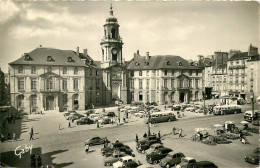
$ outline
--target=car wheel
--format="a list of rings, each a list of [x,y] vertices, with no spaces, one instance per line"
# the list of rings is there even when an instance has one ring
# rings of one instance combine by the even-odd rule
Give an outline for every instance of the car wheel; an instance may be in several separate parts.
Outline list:
[[[169,168],[171,167],[170,164],[165,164],[167,165],[164,167]]]
[[[145,152],[145,150],[141,150],[143,151],[140,153],[144,154]]]
[[[237,114],[237,111],[235,111],[234,114]]]
[[[158,162],[159,161],[155,160],[154,159],[153,164],[157,164]]]
[[[107,163],[107,166],[111,166],[111,163]]]

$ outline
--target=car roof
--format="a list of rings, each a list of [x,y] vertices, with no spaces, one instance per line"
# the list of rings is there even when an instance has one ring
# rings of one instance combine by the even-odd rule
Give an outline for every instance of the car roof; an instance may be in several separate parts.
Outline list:
[[[163,147],[164,148],[160,148],[157,150],[162,151],[173,150],[169,148]]]
[[[163,144],[157,143],[150,145],[154,147],[161,146],[163,146],[161,145]]]
[[[174,154],[178,154],[182,153],[183,154],[182,152],[171,151],[170,153],[169,151],[169,154],[174,155]]]
[[[121,158],[124,160],[133,159],[135,159],[131,156],[125,156]]]
[[[200,161],[196,163],[198,163],[198,164],[203,166],[215,164],[213,162],[207,161]]]
[[[194,160],[192,159],[196,160],[193,158],[189,157],[185,157],[186,160]]]

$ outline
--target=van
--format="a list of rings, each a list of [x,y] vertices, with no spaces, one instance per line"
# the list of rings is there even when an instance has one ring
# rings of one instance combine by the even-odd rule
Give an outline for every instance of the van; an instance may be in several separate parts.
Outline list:
[[[156,123],[163,122],[172,121],[176,120],[176,118],[173,112],[169,111],[170,112],[156,112],[150,115],[150,123]],[[148,115],[146,119],[145,118],[145,123],[148,123]]]
[[[244,115],[244,120],[249,121],[247,122],[252,122],[252,119],[254,119],[254,120],[258,118],[260,114],[260,110],[254,110],[254,115],[253,117],[252,110],[249,110],[245,112]]]

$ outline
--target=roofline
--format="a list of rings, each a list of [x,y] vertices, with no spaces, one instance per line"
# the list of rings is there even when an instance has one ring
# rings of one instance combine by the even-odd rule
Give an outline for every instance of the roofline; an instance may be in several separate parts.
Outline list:
[[[86,65],[55,65],[41,64],[22,64],[12,63],[8,63],[8,65],[32,65],[30,66],[35,65],[48,66],[75,66],[82,67],[86,67]]]

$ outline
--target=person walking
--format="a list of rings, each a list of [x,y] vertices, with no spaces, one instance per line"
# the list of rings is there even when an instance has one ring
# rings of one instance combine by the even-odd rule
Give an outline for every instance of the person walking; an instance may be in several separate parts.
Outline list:
[[[179,131],[179,138],[183,137],[182,136],[182,127]]]
[[[136,143],[137,143],[139,139],[138,140],[138,135],[136,133]]]
[[[87,144],[85,144],[85,152],[87,153],[89,150],[89,145]]]
[[[1,138],[1,142],[4,142],[4,136],[1,132],[0,134]]]
[[[173,135],[177,134],[175,133],[176,129],[174,125],[172,132],[173,130]]]
[[[158,138],[161,139],[161,135],[159,130],[158,134]]]
[[[34,130],[32,126],[31,129],[31,134],[34,135]]]
[[[36,161],[37,159],[37,164],[39,167],[43,165],[42,164],[40,153],[39,155],[38,153],[37,157]]]
[[[71,126],[71,123],[69,121],[68,128],[72,127]]]
[[[28,133],[30,134],[30,140],[33,140],[33,133],[32,132]]]
[[[145,139],[147,137],[147,133],[145,132],[143,136]]]
[[[16,141],[16,135],[17,134],[13,133],[13,140]]]

